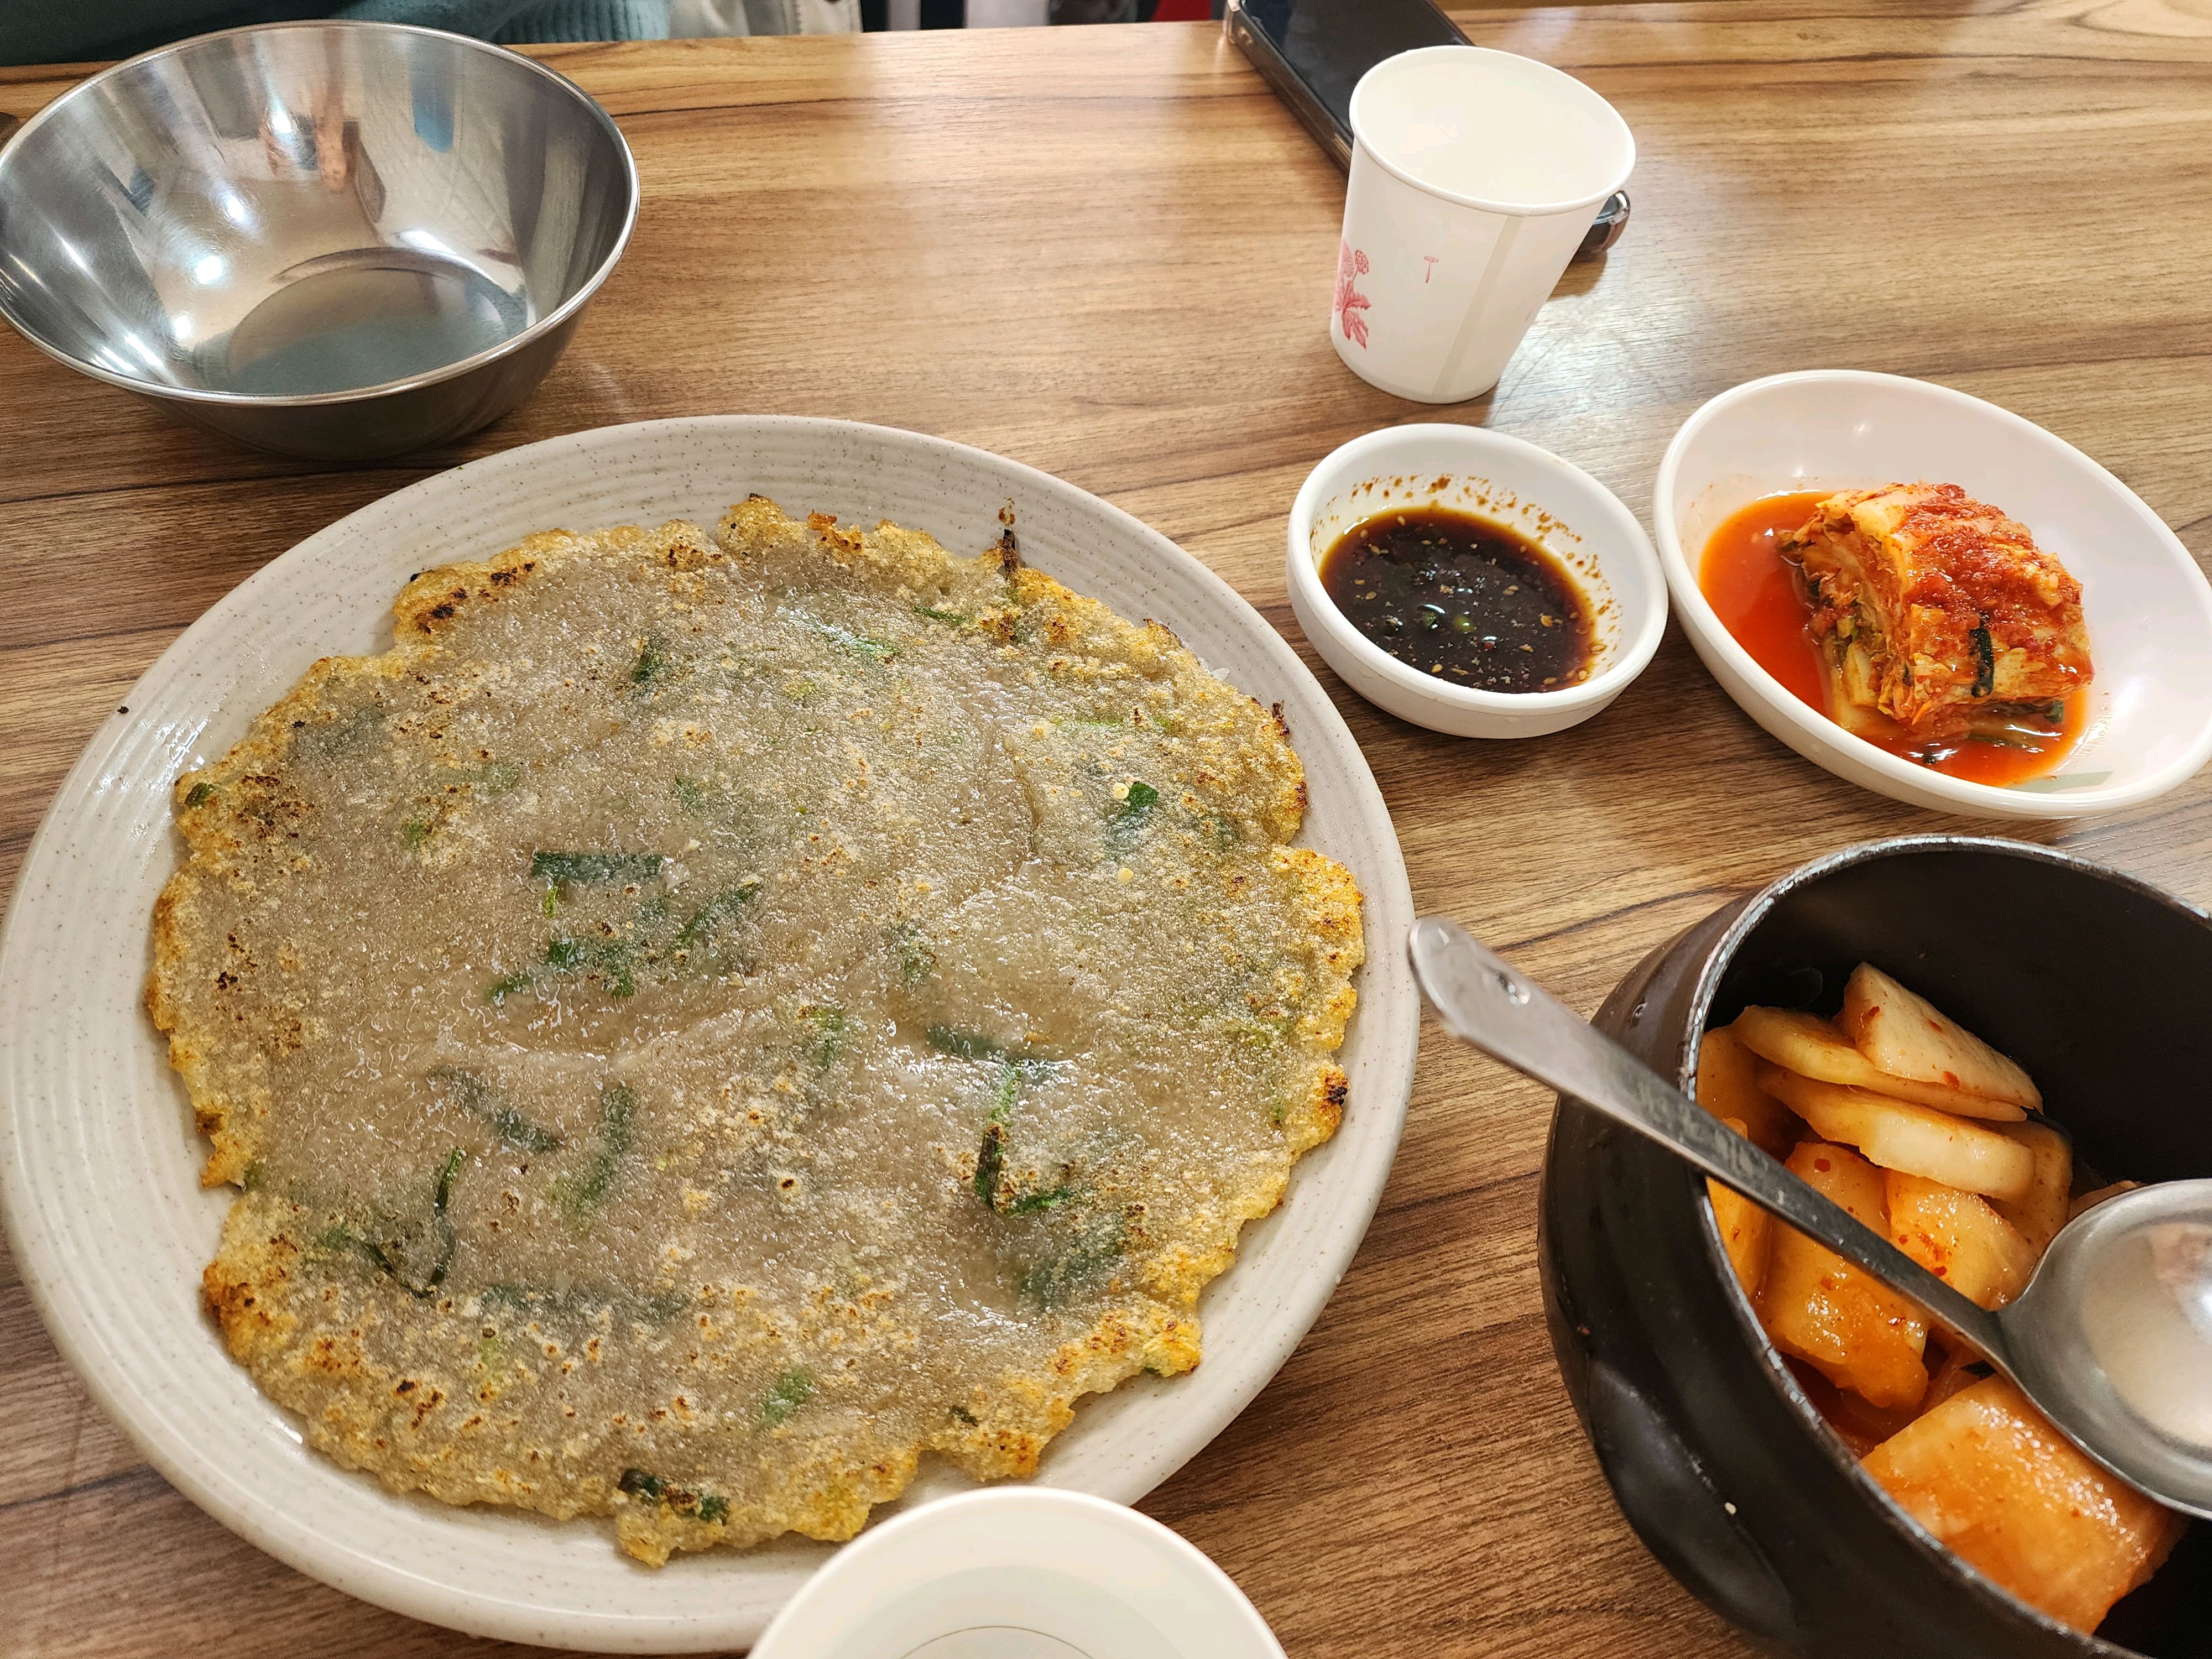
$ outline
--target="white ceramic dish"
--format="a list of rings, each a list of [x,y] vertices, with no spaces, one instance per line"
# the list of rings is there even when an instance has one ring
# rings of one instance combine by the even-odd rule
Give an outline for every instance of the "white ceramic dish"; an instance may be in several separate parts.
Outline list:
[[[1073,1492],[1000,1486],[925,1505],[862,1534],[793,1598],[753,1650],[750,1659],[1285,1659],[1282,1649],[1237,1585],[1198,1549],[1163,1524],[1118,1504]]]
[[[1720,684],[1767,732],[1830,772],[1899,800],[1957,815],[2013,818],[2081,817],[2133,806],[2177,787],[2212,757],[2212,590],[2183,544],[2149,507],[2100,465],[2021,416],[1955,390],[1900,376],[1835,369],[1785,374],[1746,383],[1707,402],[1680,428],[1664,455],[1654,489],[1656,540],[1676,611],[1692,645]],[[1713,531],[1732,513],[1767,495],[1922,480],[1954,483],[2018,520],[2080,580],[2095,672],[2090,722],[2080,744],[2052,775],[2005,787],[1954,779],[1888,753],[1846,732],[1781,686],[1728,632],[1699,589],[1695,568]]]
[[[1587,720],[1613,702],[1650,662],[1665,628],[1668,596],[1656,557],[1640,523],[1612,492],[1580,469],[1534,445],[1480,428],[1446,422],[1386,428],[1349,441],[1324,459],[1309,476],[1295,500],[1288,526],[1287,574],[1293,611],[1315,647],[1356,692],[1394,714],[1441,732],[1482,738],[1529,738],[1553,732]],[[1568,566],[1590,601],[1598,638],[1592,672],[1582,684],[1547,693],[1510,694],[1455,685],[1399,661],[1359,632],[1329,599],[1319,580],[1318,561],[1345,531],[1389,508],[1428,507],[1465,510],[1518,529]]]
[[[149,908],[177,858],[168,790],[178,772],[222,750],[319,655],[384,649],[392,597],[425,565],[489,554],[533,529],[713,516],[750,490],[867,523],[882,515],[932,531],[956,550],[989,546],[1010,503],[1026,557],[1125,613],[1168,621],[1208,665],[1282,712],[1305,764],[1311,805],[1304,839],[1351,866],[1365,896],[1370,957],[1344,1060],[1352,1082],[1342,1130],[1301,1164],[1279,1212],[1248,1228],[1237,1261],[1201,1300],[1206,1363],[1173,1382],[1143,1377],[1085,1406],[1045,1458],[1042,1481],[1127,1502],[1143,1495],[1206,1443],[1273,1376],[1331,1293],[1371,1218],[1398,1141],[1412,1072],[1419,1008],[1401,948],[1413,915],[1402,858],[1370,769],[1325,693],[1258,613],[1196,561],[1122,512],[1047,474],[962,446],[891,429],[812,419],[725,416],[606,428],[510,451],[416,483],[313,536],[242,584],[181,636],[128,695],[64,783],[27,855],[0,950],[0,1194],[16,1260],[59,1349],[158,1469],[214,1516],[287,1563],[369,1601],[477,1634],[615,1652],[743,1648],[831,1550],[804,1542],[681,1559],[656,1573],[619,1554],[604,1522],[568,1524],[394,1495],[305,1449],[295,1425],[228,1358],[199,1305],[198,1282],[229,1198],[197,1186],[204,1146],[138,999],[149,964]],[[916,1483],[915,1502],[967,1484],[939,1469]]]

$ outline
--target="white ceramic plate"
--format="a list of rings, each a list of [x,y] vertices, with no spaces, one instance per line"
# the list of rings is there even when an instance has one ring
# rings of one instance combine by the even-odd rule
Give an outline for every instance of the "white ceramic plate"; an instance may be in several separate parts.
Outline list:
[[[218,1520],[294,1566],[367,1601],[476,1634],[618,1652],[742,1648],[831,1550],[804,1542],[684,1558],[656,1572],[619,1554],[603,1521],[568,1524],[396,1495],[306,1450],[297,1429],[228,1358],[199,1305],[198,1283],[230,1196],[197,1187],[204,1149],[139,998],[150,961],[149,908],[178,858],[168,792],[177,773],[222,752],[320,655],[380,651],[390,643],[389,604],[410,574],[439,562],[487,556],[538,528],[713,518],[750,490],[863,523],[888,516],[966,551],[990,545],[1010,503],[1026,559],[1123,614],[1164,620],[1216,672],[1283,712],[1307,771],[1311,805],[1304,839],[1351,866],[1365,896],[1369,958],[1344,1062],[1352,1082],[1342,1130],[1299,1164],[1281,1210],[1246,1230],[1236,1263],[1202,1298],[1206,1361],[1173,1382],[1142,1377],[1085,1405],[1045,1457],[1042,1481],[1129,1503],[1205,1446],[1266,1384],[1320,1311],[1365,1231],[1395,1152],[1411,1080],[1419,1008],[1402,951],[1413,910],[1401,853],[1369,767],[1328,699],[1280,636],[1206,568],[1124,513],[1051,476],[962,446],[896,430],[820,420],[725,416],[607,428],[513,450],[416,483],[313,536],[239,586],[184,635],[132,690],[64,783],[27,856],[0,949],[0,1188],[14,1252],[58,1348],[159,1470]],[[940,1468],[915,1484],[917,1500],[968,1484]]]
[[[1698,654],[1723,688],[1769,732],[1829,771],[1893,798],[1957,815],[2015,818],[2083,817],[2135,805],[2167,792],[2193,775],[2212,754],[2212,589],[2178,537],[2117,477],[2079,451],[2018,415],[1950,388],[1889,374],[1833,370],[1785,374],[1746,383],[1706,403],[1679,430],[1662,461],[1652,501],[1656,542],[1677,614]],[[2081,742],[2053,775],[2006,787],[1953,779],[1888,753],[1841,729],[1776,682],[1725,629],[1698,586],[1695,567],[1711,533],[1729,514],[1766,495],[1921,480],[1954,483],[2022,523],[2080,580],[2094,670],[2090,722]]]

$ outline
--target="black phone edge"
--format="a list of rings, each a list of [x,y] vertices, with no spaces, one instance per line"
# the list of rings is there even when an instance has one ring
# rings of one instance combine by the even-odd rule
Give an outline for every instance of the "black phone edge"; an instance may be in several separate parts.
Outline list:
[[[1341,172],[1349,172],[1352,136],[1318,100],[1265,33],[1253,25],[1240,0],[1227,0],[1223,25],[1230,38]]]

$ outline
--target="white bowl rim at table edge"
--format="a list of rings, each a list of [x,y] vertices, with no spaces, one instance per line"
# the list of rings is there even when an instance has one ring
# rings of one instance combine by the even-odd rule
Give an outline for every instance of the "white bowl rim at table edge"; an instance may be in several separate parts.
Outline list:
[[[26,856],[0,944],[0,1207],[25,1282],[60,1352],[160,1474],[214,1517],[281,1560],[364,1601],[477,1636],[623,1653],[718,1650],[746,1645],[835,1547],[799,1540],[680,1557],[656,1573],[618,1553],[605,1520],[569,1522],[391,1492],[304,1446],[297,1423],[260,1395],[199,1308],[198,1281],[233,1193],[198,1188],[205,1147],[138,997],[149,964],[151,902],[177,860],[170,789],[178,773],[222,752],[320,655],[386,649],[392,598],[422,568],[489,555],[537,529],[714,516],[752,489],[854,522],[892,516],[968,553],[995,544],[1010,506],[1025,558],[1127,616],[1161,615],[1212,669],[1281,709],[1307,770],[1310,803],[1303,841],[1351,866],[1365,896],[1369,951],[1343,1063],[1352,1079],[1342,1128],[1301,1162],[1277,1212],[1245,1228],[1235,1261],[1200,1299],[1206,1361],[1185,1378],[1139,1378],[1085,1401],[1046,1455],[1037,1482],[1133,1502],[1195,1455],[1259,1393],[1318,1315],[1365,1233],[1394,1158],[1411,1084],[1419,1006],[1401,950],[1413,908],[1401,853],[1371,771],[1331,701],[1279,634],[1212,570],[1128,514],[1048,474],[957,443],[892,428],[794,416],[718,416],[596,428],[497,453],[419,482],[342,519],[262,568],[194,622],[119,702],[62,785]],[[967,1488],[969,1482],[928,1460],[906,1504]]]
[[[1954,388],[1905,376],[1844,368],[1777,374],[1741,384],[1707,401],[1678,428],[1660,464],[1652,495],[1655,538],[1677,616],[1692,647],[1725,691],[1767,732],[1823,769],[1881,794],[1936,811],[1985,818],[2050,819],[2109,813],[2148,801],[2186,782],[2212,756],[2212,673],[2169,671],[2161,683],[2146,677],[2138,653],[2101,647],[2122,626],[2160,629],[2172,660],[2212,664],[2212,587],[2176,534],[2128,486],[2091,457],[2017,413]],[[1729,633],[1700,589],[1695,563],[1704,547],[1685,548],[1684,525],[1692,513],[1717,522],[1726,513],[1700,502],[1731,475],[1713,476],[1698,446],[1717,422],[1731,416],[1753,426],[1778,454],[1816,443],[1841,462],[1853,444],[1880,441],[1880,407],[1899,425],[1907,410],[1929,422],[1922,438],[1953,446],[1937,466],[1908,469],[1893,481],[1954,482],[2019,520],[2081,580],[2095,675],[2090,696],[2109,706],[2116,682],[2139,690],[2113,718],[2139,721],[2189,711],[2183,699],[2193,696],[2195,727],[2171,755],[2124,781],[2057,790],[1988,785],[1948,776],[1889,753],[1844,730],[1778,683]],[[1893,479],[1799,465],[1797,471],[1747,468],[1726,497],[1730,512],[1763,496],[1796,489],[1866,487]],[[2101,513],[2126,528],[2127,556],[2106,542],[2062,546],[2064,528],[2033,507],[2048,489],[2067,507]],[[1808,421],[1781,411],[1808,402],[1831,405],[1840,426],[1842,399],[1854,399],[1848,432],[1814,439]],[[2108,583],[2156,587],[2161,602],[2154,606],[2115,607]],[[2094,722],[2082,756],[2100,735]]]
[[[1285,1659],[1279,1643],[1233,1579],[1179,1533],[1135,1510],[1089,1495],[1034,1486],[991,1487],[919,1507],[870,1529],[823,1569],[778,1616],[751,1653],[755,1659],[893,1659],[965,1631],[1016,1628],[1107,1659]]]
[[[1492,739],[1545,736],[1589,719],[1613,702],[1648,666],[1663,635],[1668,612],[1667,589],[1655,551],[1640,520],[1600,481],[1558,454],[1508,434],[1456,422],[1416,422],[1376,429],[1342,444],[1314,467],[1296,496],[1287,525],[1286,579],[1294,612],[1312,644],[1355,691],[1394,714],[1448,734]],[[1425,477],[1441,470],[1453,481],[1502,484],[1527,508],[1547,515],[1580,540],[1598,568],[1602,587],[1620,605],[1620,635],[1597,672],[1582,684],[1552,691],[1507,693],[1454,684],[1397,659],[1360,631],[1327,594],[1320,578],[1314,526],[1337,498],[1366,481],[1396,474]],[[1520,526],[1541,542],[1534,526]]]

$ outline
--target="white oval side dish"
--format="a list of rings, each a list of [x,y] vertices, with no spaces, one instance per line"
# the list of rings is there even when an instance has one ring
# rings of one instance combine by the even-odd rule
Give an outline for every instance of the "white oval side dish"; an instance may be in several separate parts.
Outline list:
[[[754,1649],[750,1659],[1284,1659],[1284,1651],[1238,1586],[1200,1551],[1167,1527],[1132,1510],[1084,1494],[1032,1487],[998,1487],[929,1504],[872,1528],[842,1552],[785,1607]]]
[[[1582,470],[1535,445],[1482,428],[1451,423],[1419,423],[1382,428],[1340,446],[1312,471],[1297,494],[1288,522],[1287,575],[1291,606],[1310,641],[1353,690],[1391,714],[1446,734],[1505,739],[1540,736],[1585,721],[1612,702],[1648,665],[1663,633],[1668,611],[1666,586],[1650,540],[1636,517],[1610,490]],[[1318,572],[1321,558],[1346,530],[1393,508],[1458,509],[1504,525],[1540,544],[1567,568],[1588,599],[1595,626],[1595,659],[1583,683],[1552,691],[1504,693],[1456,685],[1400,661],[1360,632],[1326,593]]]
[[[2212,754],[2212,588],[2180,540],[2145,503],[2101,465],[2022,416],[1954,389],[1897,375],[1826,369],[1780,374],[1745,383],[1707,402],[1681,426],[1665,453],[1654,488],[1653,514],[1660,556],[1685,633],[1716,680],[1763,728],[1807,759],[1844,778],[1900,801],[1961,816],[2024,819],[2089,817],[2142,804],[2186,781]],[[2079,744],[2051,775],[2001,787],[1954,778],[1890,753],[1847,732],[1784,688],[1729,633],[1699,587],[1697,566],[1714,531],[1731,514],[1765,495],[1923,481],[1954,483],[2017,520],[2080,581],[2094,673],[2089,723]]]
[[[835,1547],[799,1539],[684,1557],[654,1572],[618,1553],[609,1526],[397,1495],[305,1447],[299,1427],[231,1359],[200,1304],[200,1280],[233,1194],[198,1188],[205,1146],[143,1006],[154,899],[179,858],[170,793],[178,773],[222,753],[320,656],[386,649],[394,596],[416,571],[502,550],[536,529],[714,519],[750,490],[867,524],[887,516],[968,553],[995,544],[1008,511],[1029,562],[1129,617],[1161,618],[1218,674],[1281,711],[1305,768],[1310,807],[1301,839],[1350,867],[1364,895],[1370,951],[1342,1062],[1351,1079],[1342,1128],[1300,1162],[1278,1212],[1246,1227],[1235,1263],[1200,1297],[1205,1364],[1173,1382],[1142,1376],[1083,1405],[1046,1454],[1038,1481],[1127,1503],[1152,1490],[1216,1436],[1272,1377],[1321,1310],[1365,1233],[1395,1155],[1410,1090],[1419,1008],[1402,949],[1413,908],[1399,844],[1366,762],[1328,696],[1273,626],[1203,564],[1125,513],[1050,475],[962,445],[888,428],[798,417],[711,416],[606,427],[514,449],[418,482],[313,535],[240,585],[184,634],[127,694],[63,784],[27,856],[0,946],[0,1200],[15,1260],[58,1349],[161,1474],[216,1518],[286,1563],[363,1600],[477,1635],[607,1652],[720,1651],[748,1644]],[[926,1467],[907,1504],[970,1487],[948,1469]]]

